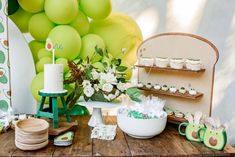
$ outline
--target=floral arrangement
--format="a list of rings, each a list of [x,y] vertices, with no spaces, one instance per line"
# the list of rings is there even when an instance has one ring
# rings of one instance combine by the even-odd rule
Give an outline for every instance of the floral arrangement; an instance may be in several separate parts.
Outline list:
[[[65,84],[75,83],[75,87],[74,91],[70,93],[66,100],[68,105],[70,106],[76,103],[76,102],[82,95],[86,101],[95,101],[110,102],[116,99],[121,95],[124,94],[129,96],[131,100],[136,101],[141,101],[139,98],[140,94],[139,90],[134,87],[128,87],[129,85],[128,81],[125,78],[125,71],[128,69],[120,63],[122,63],[121,59],[113,58],[112,60],[106,51],[105,53],[103,50],[96,47],[95,49],[96,53],[92,56],[97,56],[98,53],[102,58],[106,58],[106,62],[99,62],[102,68],[97,67],[91,62],[92,58],[91,59],[87,58],[86,60],[79,59],[75,62],[76,61],[69,61],[68,63],[71,75],[65,80]]]

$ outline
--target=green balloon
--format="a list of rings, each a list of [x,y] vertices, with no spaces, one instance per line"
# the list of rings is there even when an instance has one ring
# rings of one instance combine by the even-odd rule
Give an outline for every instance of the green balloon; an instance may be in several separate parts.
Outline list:
[[[64,58],[58,58],[55,63],[58,64],[63,64],[64,66],[64,73],[68,72],[69,70],[68,64],[68,60]]]
[[[36,101],[39,102],[41,101],[41,96],[38,95],[38,92],[44,88],[44,74],[45,73],[41,72],[37,74],[32,81],[31,86],[31,92]],[[48,104],[49,102],[48,98],[47,97],[45,103]]]
[[[44,64],[51,64],[52,62],[52,58],[48,57],[44,57],[40,59],[36,64],[36,69],[37,73],[43,72],[44,70]]]
[[[73,27],[66,25],[59,25],[52,29],[50,33],[49,32],[49,37],[53,43],[53,44],[55,48],[55,54],[56,58],[65,58],[69,60],[72,60],[76,58],[79,54],[81,47],[81,39],[79,34]]]
[[[87,16],[95,20],[98,20],[103,19],[107,17],[108,17],[111,12],[112,8],[111,0],[96,0],[94,3],[94,0],[80,0],[80,4],[81,8]]]
[[[13,14],[18,10],[19,6],[19,4],[17,0],[9,0],[8,3],[8,15],[12,15]]]
[[[44,48],[43,48],[39,50],[38,53],[38,60],[39,60],[44,57],[48,57],[52,58],[52,52],[48,51]]]
[[[20,30],[21,32],[26,33],[28,32],[28,26],[30,18],[31,18],[32,14],[24,11],[23,9],[19,8],[14,14],[9,16],[11,20],[15,23]]]
[[[7,101],[3,100],[0,100],[0,110],[4,112],[7,112],[8,110],[9,105],[8,105]]]
[[[44,7],[44,0],[32,0],[34,1],[30,0],[18,0],[18,2],[21,7],[22,8],[26,11],[30,13],[37,13],[43,11]]]
[[[78,4],[77,0],[46,0],[45,3],[45,12],[50,20],[57,24],[68,24],[72,22],[75,18],[77,16],[78,10]]]
[[[35,40],[32,40],[29,44],[30,49],[35,63],[38,61],[38,54],[39,50],[45,47],[45,43],[44,42],[40,42]]]
[[[98,35],[101,36],[105,43],[108,51],[110,53],[116,58],[121,58],[123,59],[132,65],[136,62],[136,52],[137,48],[142,41],[143,40],[141,32],[138,26],[132,18],[126,15],[119,13],[112,13],[109,17],[103,20],[97,21],[92,21],[90,24],[90,32]]]
[[[70,115],[73,116],[86,116],[90,114],[87,108],[83,106],[79,105],[75,104],[77,105],[74,105],[70,111]]]
[[[77,17],[74,19],[70,25],[76,29],[79,33],[82,37],[83,36],[86,35],[89,31],[89,22],[87,16],[85,15],[84,14],[82,11],[78,11]]]
[[[29,31],[30,33],[36,40],[41,41],[46,41],[47,38],[49,33],[55,26],[55,24],[49,20],[45,13],[39,13],[34,15],[33,15],[30,20],[29,23]]]
[[[99,36],[95,34],[87,34],[89,35],[85,35],[82,39],[82,48],[80,54],[80,55],[82,59],[86,59],[87,57],[91,59],[92,62],[96,62],[100,60],[102,58],[97,52],[94,56],[95,51],[95,47],[101,48],[104,52],[105,48],[105,44],[102,38]]]

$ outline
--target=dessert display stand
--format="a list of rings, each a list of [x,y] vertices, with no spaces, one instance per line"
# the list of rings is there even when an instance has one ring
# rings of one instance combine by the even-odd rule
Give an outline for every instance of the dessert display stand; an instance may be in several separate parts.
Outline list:
[[[102,113],[102,108],[115,108],[120,106],[120,103],[118,102],[107,102],[91,101],[86,102],[84,101],[79,101],[78,104],[82,106],[88,107],[89,108],[93,108],[92,115],[88,123],[88,124],[90,127],[94,127],[98,124],[104,124]]]
[[[139,47],[137,51],[138,59],[145,57],[146,58],[154,58],[158,57],[169,58],[195,59],[199,59],[203,67],[199,70],[191,70],[186,68],[185,66],[181,69],[174,69],[169,66],[162,68],[155,66],[135,65],[138,69],[138,81],[144,84],[151,83],[152,85],[157,84],[177,87],[178,89],[181,87],[185,87],[186,89],[193,88],[198,91],[196,95],[191,95],[187,92],[183,94],[179,92],[172,93],[168,91],[159,90],[155,90],[154,88],[149,89],[145,87],[140,88],[146,95],[151,94],[159,96],[161,98],[166,100],[166,107],[185,113],[192,113],[198,111],[202,111],[205,115],[209,116],[211,115],[212,103],[213,90],[214,76],[215,65],[217,61],[219,56],[217,48],[213,44],[207,40],[201,37],[192,34],[180,33],[164,33],[152,37],[144,41]],[[185,121],[185,119],[176,117],[172,115],[168,117],[168,121],[172,122],[177,123]]]

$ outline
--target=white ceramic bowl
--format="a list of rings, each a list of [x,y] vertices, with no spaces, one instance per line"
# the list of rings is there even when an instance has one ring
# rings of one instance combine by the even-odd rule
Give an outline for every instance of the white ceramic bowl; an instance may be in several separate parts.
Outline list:
[[[169,59],[168,58],[164,58],[158,57],[156,58],[155,59],[155,65],[158,67],[162,68],[166,68],[167,67],[169,63]]]
[[[159,134],[165,129],[167,121],[167,114],[166,112],[164,118],[158,119],[138,119],[130,117],[127,117],[126,115],[118,113],[117,118],[117,123],[119,127],[122,131],[126,133],[130,136],[136,138],[143,139],[147,139],[155,136]]]
[[[140,65],[149,66],[153,66],[154,64],[154,58],[150,58],[144,57],[139,59],[139,63]]]

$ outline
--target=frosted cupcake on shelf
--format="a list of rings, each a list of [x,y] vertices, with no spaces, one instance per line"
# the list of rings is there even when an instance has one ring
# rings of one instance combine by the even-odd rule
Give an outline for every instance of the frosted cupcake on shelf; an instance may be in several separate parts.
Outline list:
[[[145,57],[141,57],[140,59],[139,57],[139,65],[149,66],[153,66],[154,64],[154,58]]]
[[[166,91],[170,90],[169,89],[167,85],[163,85],[161,89],[161,90],[166,92]]]
[[[143,88],[144,86],[144,84],[140,82],[137,84],[138,89],[139,88]]]
[[[156,57],[155,60],[155,65],[158,67],[162,68],[166,68],[167,67],[169,63],[169,59],[168,58],[160,57]]]
[[[172,93],[176,93],[177,89],[175,86],[171,86],[169,89],[170,92]]]
[[[160,90],[161,88],[162,87],[158,84],[155,84],[154,87],[155,90]]]
[[[182,118],[184,117],[184,114],[181,112],[177,110],[175,111],[174,112],[175,117]]]
[[[170,67],[174,69],[183,69],[184,63],[184,59],[182,58],[171,58],[170,61]]]
[[[192,95],[196,95],[197,93],[198,92],[194,89],[192,87],[189,91],[189,94]]]
[[[153,87],[151,83],[147,83],[145,86],[146,88],[151,89]]]
[[[186,68],[190,70],[197,71],[201,69],[202,67],[202,65],[200,59],[186,59],[185,64],[186,62]]]
[[[186,91],[185,87],[181,87],[179,90],[179,93],[184,94],[186,93]]]

